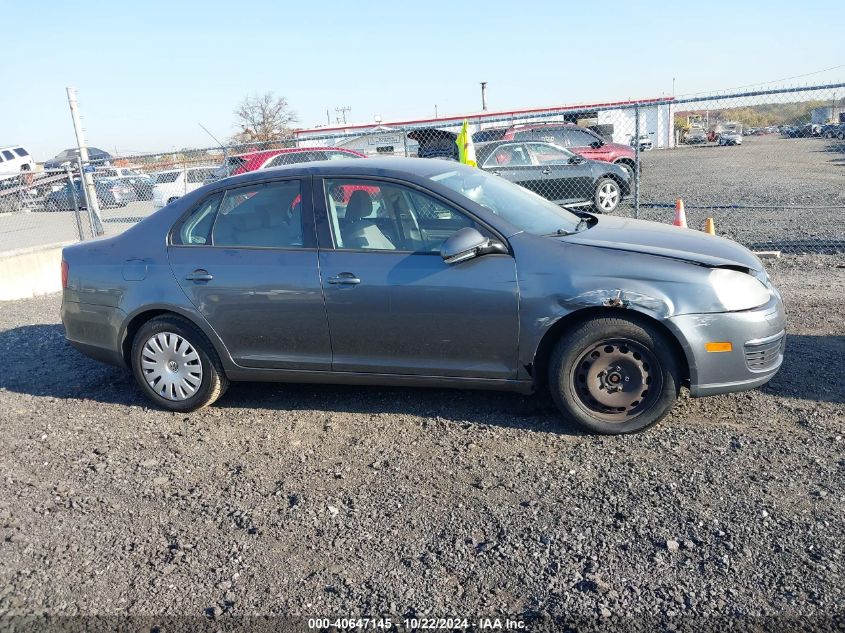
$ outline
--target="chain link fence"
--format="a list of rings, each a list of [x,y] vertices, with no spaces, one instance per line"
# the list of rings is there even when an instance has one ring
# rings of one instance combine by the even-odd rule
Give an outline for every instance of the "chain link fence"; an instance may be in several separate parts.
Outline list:
[[[457,137],[466,119],[479,168],[495,173],[564,206],[667,223],[673,221],[676,199],[684,200],[689,228],[703,229],[705,218],[713,218],[718,233],[756,250],[777,250],[787,253],[842,253],[845,249],[842,224],[845,202],[845,83],[794,88],[515,111],[391,124],[349,125],[291,131],[286,137],[269,142],[127,156],[85,166],[93,175],[100,213],[94,214],[79,183],[82,166],[71,161],[58,169],[3,173],[0,162],[0,252],[119,233],[163,206],[210,181],[235,174],[293,163],[390,155],[456,161],[458,154]]]

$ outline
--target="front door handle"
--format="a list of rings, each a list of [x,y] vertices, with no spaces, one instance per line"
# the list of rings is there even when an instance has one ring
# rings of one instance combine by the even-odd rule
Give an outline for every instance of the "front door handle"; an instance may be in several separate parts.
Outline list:
[[[192,272],[185,275],[185,279],[190,281],[199,282],[204,282],[211,281],[214,277],[207,270],[201,269],[197,269]]]
[[[500,172],[496,170],[489,172],[493,175],[499,176],[500,174]]]
[[[347,272],[343,272],[334,277],[331,277],[327,280],[329,284],[338,285],[357,285],[361,283],[361,281],[357,276],[352,273]]]
[[[550,175],[551,173],[551,169],[547,168],[544,168],[541,173],[544,175]]]

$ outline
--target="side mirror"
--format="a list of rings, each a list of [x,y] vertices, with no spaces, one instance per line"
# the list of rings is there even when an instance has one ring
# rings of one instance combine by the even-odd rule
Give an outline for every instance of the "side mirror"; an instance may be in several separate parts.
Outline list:
[[[594,140],[590,145],[591,148],[596,149],[600,148],[603,144],[603,142],[598,140]]]
[[[568,162],[571,164],[579,164],[583,163],[585,159],[583,157],[579,156],[571,156]]]
[[[455,264],[489,253],[504,253],[508,252],[503,244],[491,241],[474,228],[466,227],[457,231],[444,241],[440,250],[440,254],[446,264]]]

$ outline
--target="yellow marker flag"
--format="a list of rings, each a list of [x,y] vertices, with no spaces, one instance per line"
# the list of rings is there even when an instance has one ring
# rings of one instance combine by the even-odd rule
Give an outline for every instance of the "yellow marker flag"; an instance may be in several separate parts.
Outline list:
[[[468,124],[467,120],[464,120],[461,130],[456,139],[456,143],[458,147],[459,158],[459,162],[475,167],[477,166],[475,151],[473,142],[471,136],[468,131]]]

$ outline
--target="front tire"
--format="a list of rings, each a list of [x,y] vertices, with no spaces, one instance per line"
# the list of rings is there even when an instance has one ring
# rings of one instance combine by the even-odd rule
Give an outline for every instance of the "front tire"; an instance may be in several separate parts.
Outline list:
[[[594,193],[593,204],[596,210],[601,213],[611,213],[617,208],[622,197],[621,189],[618,183],[611,178],[603,177],[597,183]]]
[[[553,399],[563,415],[591,431],[602,434],[622,434],[640,431],[660,421],[671,409],[679,394],[680,376],[671,341],[655,327],[639,319],[613,316],[590,319],[571,329],[558,341],[552,355],[549,367],[548,382]]]
[[[175,315],[152,318],[138,330],[134,338],[131,353],[131,365],[133,373],[141,389],[148,398],[160,407],[177,412],[190,412],[210,405],[224,393],[229,384],[216,351],[201,330],[188,320]]]

